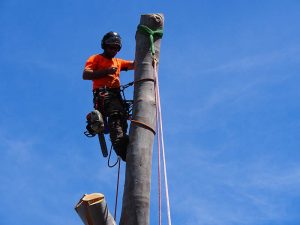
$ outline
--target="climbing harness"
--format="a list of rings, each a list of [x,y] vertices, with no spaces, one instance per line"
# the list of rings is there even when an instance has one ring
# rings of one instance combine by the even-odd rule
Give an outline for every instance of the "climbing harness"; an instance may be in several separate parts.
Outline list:
[[[134,81],[129,83],[121,86],[119,90],[110,89],[105,87],[100,89],[93,90],[94,100],[94,107],[95,109],[86,116],[86,123],[87,121],[86,130],[84,133],[87,137],[93,137],[97,135],[99,140],[103,157],[108,157],[108,152],[104,135],[109,133],[109,129],[107,113],[104,110],[105,98],[110,94],[115,94],[119,96],[124,110],[122,118],[127,119],[131,117],[132,108],[133,104],[133,100],[127,100],[125,96],[124,90],[128,87],[133,85]]]

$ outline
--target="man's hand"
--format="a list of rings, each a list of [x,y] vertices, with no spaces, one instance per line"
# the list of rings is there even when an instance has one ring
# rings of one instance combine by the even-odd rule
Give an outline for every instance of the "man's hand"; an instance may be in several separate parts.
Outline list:
[[[106,71],[108,75],[115,74],[117,70],[117,67],[110,67],[112,68],[108,68]]]
[[[109,67],[111,68],[100,70],[95,71],[93,70],[85,69],[83,72],[83,79],[86,80],[91,80],[98,79],[105,76],[111,76],[113,77],[117,70],[117,67]]]

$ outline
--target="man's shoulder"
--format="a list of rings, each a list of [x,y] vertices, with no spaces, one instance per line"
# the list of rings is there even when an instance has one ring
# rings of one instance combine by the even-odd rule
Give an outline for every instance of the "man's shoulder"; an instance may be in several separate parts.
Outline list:
[[[93,60],[102,58],[103,57],[99,54],[93,54],[95,55],[91,55],[88,59],[89,60]]]
[[[105,63],[106,60],[105,59],[101,54],[93,54],[95,55],[91,55],[88,59],[87,62],[95,64],[100,64]]]
[[[126,60],[121,58],[113,58],[117,61],[122,62],[132,62],[130,60]]]

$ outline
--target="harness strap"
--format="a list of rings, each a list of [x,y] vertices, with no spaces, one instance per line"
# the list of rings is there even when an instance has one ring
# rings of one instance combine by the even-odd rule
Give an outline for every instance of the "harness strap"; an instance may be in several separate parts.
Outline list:
[[[156,131],[150,126],[142,122],[136,120],[130,119],[129,119],[132,123],[132,124],[140,126],[149,130],[155,135],[156,133]]]
[[[143,78],[145,79],[141,79],[134,82],[134,83],[138,83],[146,81],[150,81],[155,82],[155,79],[149,78]]]

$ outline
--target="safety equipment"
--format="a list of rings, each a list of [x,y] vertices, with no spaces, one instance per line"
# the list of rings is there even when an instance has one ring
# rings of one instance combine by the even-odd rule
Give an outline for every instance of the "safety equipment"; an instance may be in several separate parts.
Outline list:
[[[86,117],[87,121],[87,125],[86,127],[87,131],[84,133],[88,136],[96,136],[94,135],[101,133],[103,130],[104,132],[104,122],[103,118],[101,114],[98,110],[93,110],[92,112],[88,113]]]
[[[106,46],[107,45],[118,45],[119,47],[118,51],[120,51],[122,47],[121,38],[119,34],[115,32],[111,32],[113,31],[106,33],[103,37],[101,42],[101,46],[103,50]]]
[[[124,161],[126,161],[126,157],[127,147],[129,140],[127,133],[127,127],[128,129],[127,120],[131,117],[133,102],[133,100],[126,100],[124,90],[134,84],[134,82],[130,82],[129,84],[123,85],[118,89],[113,89],[107,88],[97,89],[93,91],[94,97],[94,108],[99,110],[95,110],[87,114],[86,118],[87,122],[86,131],[83,133],[88,137],[95,137],[97,134],[100,144],[102,153],[104,157],[108,157],[108,152],[106,143],[104,135],[110,133],[110,139],[113,147],[117,155]],[[103,109],[107,106],[104,105],[108,103],[106,110]]]

